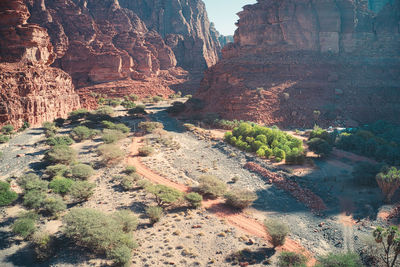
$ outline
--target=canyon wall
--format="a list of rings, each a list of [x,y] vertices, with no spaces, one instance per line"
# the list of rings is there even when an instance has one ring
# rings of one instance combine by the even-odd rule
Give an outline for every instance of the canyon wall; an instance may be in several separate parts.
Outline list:
[[[311,126],[315,123],[323,125],[355,125],[381,119],[400,123],[400,117],[396,115],[400,110],[400,0],[389,1],[379,10],[370,10],[371,4],[378,7],[378,0],[259,0],[257,4],[245,6],[243,11],[238,14],[240,18],[234,38],[234,42],[225,46],[222,52],[222,60],[208,70],[198,92],[194,97],[200,99],[190,106],[191,111],[206,113],[217,113],[228,119],[243,119],[263,123],[297,127]]]
[[[27,23],[30,13],[22,0],[0,1],[0,121],[0,125],[10,123],[19,128],[25,120],[33,125],[38,125],[45,121],[60,117],[64,117],[74,109],[79,108],[80,104],[78,95],[74,91],[71,77],[62,70],[50,67],[56,58],[47,30],[35,24]]]

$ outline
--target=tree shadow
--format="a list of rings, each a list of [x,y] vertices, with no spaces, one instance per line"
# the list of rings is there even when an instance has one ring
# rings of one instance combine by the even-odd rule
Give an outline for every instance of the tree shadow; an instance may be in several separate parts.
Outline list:
[[[226,262],[230,263],[233,265],[238,264],[241,266],[256,265],[254,264],[270,265],[270,261],[269,260],[276,252],[277,251],[273,248],[262,247],[255,250],[245,249],[235,252],[231,254],[226,257]]]

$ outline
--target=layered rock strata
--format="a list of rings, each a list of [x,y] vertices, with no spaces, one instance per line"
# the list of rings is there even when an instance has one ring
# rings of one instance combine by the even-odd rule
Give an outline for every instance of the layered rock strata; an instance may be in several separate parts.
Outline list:
[[[238,14],[240,18],[234,38],[234,43],[226,45],[222,52],[224,58],[216,65],[209,69],[195,98],[201,99],[189,108],[206,113],[217,113],[229,119],[241,119],[285,126],[311,126],[315,123],[326,125],[336,124],[343,125],[352,125],[382,119],[400,123],[400,117],[393,115],[399,113],[400,107],[400,0],[389,1],[379,12],[369,9],[372,3],[361,0],[325,0],[321,1],[301,0],[259,0],[257,4],[245,6],[243,11]]]

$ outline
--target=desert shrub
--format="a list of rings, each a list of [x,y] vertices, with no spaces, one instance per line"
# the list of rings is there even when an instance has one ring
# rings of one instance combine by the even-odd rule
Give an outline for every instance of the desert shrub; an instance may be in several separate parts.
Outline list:
[[[129,110],[128,113],[130,115],[144,115],[148,113],[145,110],[145,106],[143,105],[138,105],[134,108]]]
[[[120,266],[124,266],[128,267],[131,265],[132,253],[132,249],[127,246],[123,245],[124,246],[118,246],[106,252],[107,258],[108,258],[114,261],[115,265]]]
[[[76,151],[70,147],[66,146],[55,146],[50,149],[46,152],[45,159],[48,161],[53,164],[62,164],[69,165],[75,161],[76,157]]]
[[[284,150],[280,149],[277,147],[275,147],[272,151],[274,158],[275,156],[275,161],[278,162],[282,162],[280,161],[285,160],[286,156],[286,154]]]
[[[199,180],[199,185],[198,189],[201,194],[212,197],[216,198],[217,197],[223,196],[227,190],[227,185],[215,176],[208,175],[206,176],[201,176]]]
[[[31,236],[36,230],[36,222],[38,217],[36,213],[32,212],[24,212],[26,213],[21,213],[18,219],[13,223],[11,227],[13,233],[22,237],[25,239]]]
[[[134,166],[126,166],[125,170],[124,171],[125,173],[129,175],[136,172],[136,167]]]
[[[358,163],[354,166],[352,174],[354,181],[357,185],[370,186],[377,186],[376,177],[377,174],[382,170],[383,166],[382,164],[375,164],[367,162],[361,162],[359,163]]]
[[[111,107],[107,106],[103,106],[99,107],[94,113],[97,115],[102,116],[111,116],[114,112],[114,111]]]
[[[74,128],[73,128],[71,132],[71,137],[76,141],[81,141],[90,139],[94,137],[97,133],[96,131],[85,126],[78,126]]]
[[[137,183],[136,184],[139,189],[146,189],[152,186],[152,183],[149,181],[145,179],[144,179],[137,181]]]
[[[183,194],[178,190],[164,185],[154,185],[147,188],[146,189],[149,193],[153,194],[158,205],[158,206],[163,207],[170,205],[177,202],[182,199]]]
[[[203,198],[201,195],[195,192],[192,192],[185,195],[185,199],[193,208],[197,208],[201,207],[202,202]]]
[[[0,134],[0,144],[5,143],[7,143],[10,139],[10,137],[5,135]]]
[[[92,167],[86,164],[78,163],[80,164],[76,164],[71,167],[71,174],[73,178],[78,179],[85,180],[89,178],[89,177],[93,175],[94,171]]]
[[[35,254],[35,258],[39,261],[44,261],[50,258],[54,251],[53,250],[53,240],[51,236],[48,232],[41,231],[33,233],[31,241],[33,241],[32,242]]]
[[[102,138],[104,143],[109,144],[113,143],[126,137],[126,135],[122,132],[118,130],[104,129],[102,134]]]
[[[128,133],[130,132],[130,128],[124,124],[122,123],[117,123],[116,125],[115,123],[115,128],[113,129],[120,131],[124,133]]]
[[[18,197],[17,193],[11,190],[10,189],[10,185],[9,183],[0,181],[0,206],[5,206],[10,204],[15,201]]]
[[[156,129],[163,129],[164,127],[162,123],[158,122],[140,122],[138,126],[138,128],[146,133],[151,133]]]
[[[87,201],[93,194],[94,193],[93,190],[95,188],[95,184],[87,182],[88,181],[78,181],[74,182],[70,189],[70,194],[73,199],[78,202]]]
[[[58,177],[54,179],[49,183],[49,187],[54,193],[59,194],[63,196],[69,193],[74,182],[73,180],[62,177]]]
[[[63,145],[68,146],[72,144],[73,144],[74,141],[68,136],[57,136],[53,137],[49,137],[46,141],[46,143],[50,146],[54,146]]]
[[[338,254],[330,253],[329,255],[323,256],[318,259],[319,263],[315,266],[317,267],[357,267],[362,266],[362,264],[358,255],[354,253],[344,253]]]
[[[54,122],[44,122],[42,126],[42,127],[44,130],[45,135],[47,138],[52,137],[54,137],[57,133],[57,128]]]
[[[136,107],[136,105],[133,101],[129,100],[125,100],[120,104],[126,109],[131,109]]]
[[[136,101],[140,98],[135,94],[130,94],[129,96],[129,100],[130,98],[132,101]]]
[[[390,167],[392,168],[388,168],[377,174],[376,179],[377,182],[385,198],[385,201],[389,203],[391,199],[396,191],[400,186],[400,170],[399,170],[395,167]]]
[[[118,223],[123,231],[126,233],[132,232],[135,231],[138,225],[138,219],[131,211],[127,210],[119,210],[113,214],[114,220],[115,218],[116,223]]]
[[[154,152],[154,148],[150,146],[143,146],[138,149],[139,155],[145,157],[152,155]]]
[[[135,188],[135,184],[140,178],[139,174],[133,173],[132,174],[122,177],[120,184],[123,189],[127,191],[131,190]]]
[[[377,252],[374,256],[383,261],[385,265],[389,267],[398,266],[398,264],[396,264],[397,258],[399,254],[400,248],[400,234],[399,230],[397,226],[390,226],[386,228],[378,227],[374,230],[372,234],[376,244],[381,248],[373,252]]]
[[[157,206],[148,206],[150,207],[146,208],[146,214],[149,218],[151,223],[153,224],[159,221],[163,215],[163,209],[161,207]]]
[[[286,164],[290,164],[299,165],[304,164],[305,160],[305,156],[303,152],[301,152],[296,148],[294,148],[287,154],[285,160]]]
[[[106,104],[110,106],[115,107],[119,106],[122,102],[122,100],[120,99],[107,99],[106,102]]]
[[[154,103],[157,103],[164,100],[163,97],[159,96],[154,96],[152,99]]]
[[[46,181],[41,179],[37,179],[35,180],[27,181],[24,187],[25,191],[36,191],[47,192],[48,188],[48,181]]]
[[[325,156],[329,155],[332,150],[333,146],[323,139],[319,138],[311,138],[307,143],[309,147],[310,150],[321,156]]]
[[[314,138],[319,138],[324,140],[330,144],[333,144],[334,140],[333,139],[333,135],[332,135],[325,130],[316,125],[312,131],[310,132],[309,139],[310,140]]]
[[[26,192],[23,198],[23,202],[24,206],[37,210],[39,210],[43,205],[46,199],[46,193],[41,191],[32,190],[27,192]]]
[[[257,198],[257,194],[251,191],[247,190],[233,190],[226,193],[225,196],[226,203],[233,208],[242,209],[246,208],[252,205],[253,203]]]
[[[69,115],[68,119],[72,121],[76,121],[84,118],[90,113],[87,109],[77,109],[77,110],[70,112]]]
[[[52,216],[57,216],[58,214],[59,213],[65,210],[66,210],[67,207],[62,198],[58,195],[51,195],[46,198],[43,204],[43,206],[44,210]]]
[[[278,257],[278,266],[281,267],[306,267],[307,259],[304,255],[295,253],[294,252],[290,252],[282,251]]]
[[[270,220],[265,220],[264,224],[266,228],[267,231],[271,237],[271,242],[274,247],[281,246],[285,243],[286,236],[288,235],[289,231],[289,230],[288,226],[279,220],[273,219],[268,219]]]
[[[29,126],[31,126],[29,122],[25,121],[24,121],[22,126],[21,127],[18,131],[21,132],[29,128],[31,127]]]
[[[29,182],[36,181],[40,179],[39,176],[33,173],[27,173],[17,178],[17,182],[20,187],[24,189],[26,188],[26,186]]]
[[[98,151],[100,155],[102,158],[102,160],[105,164],[110,165],[116,163],[124,157],[124,152],[117,146],[113,144],[105,144],[100,146],[99,145]]]
[[[172,107],[171,105],[167,110],[167,112],[173,114],[177,114],[183,112],[186,108],[184,103],[177,101],[172,103]]]
[[[130,258],[131,249],[138,247],[131,232],[125,232],[122,225],[116,221],[115,217],[108,214],[93,209],[79,208],[74,208],[63,219],[64,228],[63,230],[66,236],[74,241],[78,245],[89,249],[98,253],[105,253],[107,257],[114,260],[118,263],[125,262],[127,257]],[[121,253],[121,248],[124,248],[125,253]],[[129,248],[130,252],[129,255],[125,255]]]
[[[45,171],[45,175],[46,174],[51,178],[58,176],[64,176],[68,171],[69,173],[69,167],[63,164],[55,164],[57,165],[53,165],[46,167]]]
[[[1,132],[6,135],[10,135],[12,134],[14,130],[14,126],[10,124],[6,124],[8,125],[4,125],[1,129]]]

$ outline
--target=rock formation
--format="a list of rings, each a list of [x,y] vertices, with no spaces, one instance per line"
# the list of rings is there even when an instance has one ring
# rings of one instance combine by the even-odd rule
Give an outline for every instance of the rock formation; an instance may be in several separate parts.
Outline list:
[[[0,125],[10,123],[19,128],[25,121],[37,125],[47,120],[51,120],[58,117],[64,117],[71,111],[79,107],[79,97],[74,91],[71,77],[62,70],[50,67],[56,57],[47,30],[35,24],[27,23],[30,14],[23,0],[0,1],[0,98]]]
[[[220,34],[218,39],[220,44],[220,45],[222,48],[226,46],[227,44],[235,42],[234,41],[234,39],[232,35],[226,35],[228,36],[221,35]]]
[[[257,4],[245,6],[243,11],[238,14],[240,18],[234,38],[234,43],[226,45],[222,52],[223,58],[219,63],[208,70],[199,91],[194,97],[200,100],[192,101],[191,110],[200,110],[204,113],[217,113],[229,119],[241,119],[285,126],[311,126],[315,123],[326,125],[335,124],[346,125],[368,122],[380,119],[399,122],[400,98],[400,0],[387,1],[379,0],[297,0],[259,0]],[[380,10],[368,8],[381,6],[377,2],[387,2]]]

